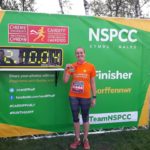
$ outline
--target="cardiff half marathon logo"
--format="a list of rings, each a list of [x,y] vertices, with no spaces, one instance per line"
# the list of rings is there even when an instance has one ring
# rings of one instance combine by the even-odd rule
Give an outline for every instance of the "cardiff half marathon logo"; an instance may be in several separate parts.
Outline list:
[[[20,24],[9,24],[8,27],[8,42],[11,43],[36,43],[53,44],[69,44],[69,27],[67,26],[52,26],[38,25]]]
[[[44,41],[45,36],[45,32],[44,27],[40,27],[37,31],[34,29],[33,29],[30,31],[30,35],[34,35],[36,37],[33,37],[33,41],[35,42],[39,40],[42,41]]]

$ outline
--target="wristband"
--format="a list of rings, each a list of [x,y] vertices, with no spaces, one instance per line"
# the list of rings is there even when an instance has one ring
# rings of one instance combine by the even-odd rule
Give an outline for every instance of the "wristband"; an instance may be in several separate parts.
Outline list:
[[[92,97],[96,99],[96,96],[94,96]]]

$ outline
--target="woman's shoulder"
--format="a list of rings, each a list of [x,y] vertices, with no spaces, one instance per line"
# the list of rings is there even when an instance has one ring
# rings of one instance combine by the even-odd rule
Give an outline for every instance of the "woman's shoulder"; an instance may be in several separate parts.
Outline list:
[[[95,65],[89,62],[86,62],[86,65],[90,66],[94,66]]]

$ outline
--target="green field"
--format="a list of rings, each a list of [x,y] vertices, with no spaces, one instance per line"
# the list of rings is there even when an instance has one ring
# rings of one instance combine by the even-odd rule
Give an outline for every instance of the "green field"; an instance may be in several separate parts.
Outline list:
[[[131,131],[126,131],[110,133],[98,134],[93,134],[89,135],[89,140],[92,145],[91,146],[91,150],[150,150],[150,129],[139,129],[141,130]],[[33,138],[27,139],[19,140],[16,138],[1,138],[0,141],[0,150],[69,150],[69,145],[73,139],[73,136],[69,136],[65,137],[46,138],[32,139]],[[78,148],[78,150],[82,150],[82,146]]]

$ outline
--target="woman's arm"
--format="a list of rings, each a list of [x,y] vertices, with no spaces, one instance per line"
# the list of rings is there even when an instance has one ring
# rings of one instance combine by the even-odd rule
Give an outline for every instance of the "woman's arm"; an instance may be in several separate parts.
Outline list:
[[[69,64],[66,64],[65,71],[64,69],[63,79],[64,83],[67,83],[70,78],[70,74],[68,73],[68,69],[73,65]]]
[[[95,77],[92,77],[90,81],[91,82],[91,86],[92,94],[93,95],[91,103],[91,107],[95,107],[94,106],[96,103],[96,90]]]
[[[65,69],[63,76],[63,79],[64,83],[67,83],[70,77],[70,73],[69,75]]]

